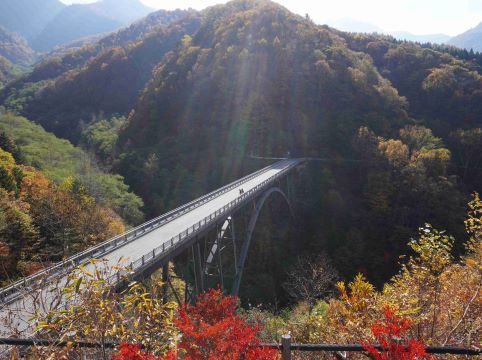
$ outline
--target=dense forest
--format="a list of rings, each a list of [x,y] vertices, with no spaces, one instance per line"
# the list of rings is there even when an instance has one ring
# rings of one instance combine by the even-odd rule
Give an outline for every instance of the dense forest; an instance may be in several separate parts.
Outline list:
[[[20,71],[8,60],[0,55],[0,88],[1,88],[6,84],[18,76]]]
[[[59,261],[89,246],[123,232],[127,225],[141,222],[144,216],[140,209],[143,204],[140,198],[130,192],[119,175],[113,175],[102,172],[86,152],[46,132],[40,127],[21,117],[0,113],[0,203],[0,255],[2,267],[0,271],[0,283],[4,284],[20,275],[28,275],[48,265]]]
[[[450,47],[399,41],[389,36],[347,33],[313,23],[308,17],[301,17],[267,0],[237,0],[201,11],[160,12],[125,29],[77,49],[65,49],[53,57],[47,57],[29,73],[12,82],[0,91],[0,101],[8,111],[24,116],[83,149],[103,170],[120,174],[145,204],[142,209],[148,219],[266,164],[250,155],[270,157],[291,156],[319,158],[299,169],[292,179],[295,219],[289,223],[284,208],[273,201],[263,211],[250,252],[241,295],[244,302],[285,305],[292,301],[283,285],[287,280],[286,270],[296,266],[297,256],[324,252],[343,279],[350,279],[360,272],[378,288],[400,270],[399,255],[411,252],[406,242],[427,222],[455,236],[454,255],[463,254],[465,235],[463,221],[470,192],[481,190],[482,140],[482,91],[480,54]],[[50,177],[55,185],[61,187],[68,175],[56,174],[62,166],[45,164],[41,155],[35,161],[21,133],[10,132],[3,130],[16,142],[25,156],[10,167],[32,165]],[[71,175],[100,206],[107,206],[132,224],[141,218],[119,210],[119,205],[103,201],[93,188],[112,189],[100,180],[94,187],[82,174]],[[124,201],[138,210],[141,202],[133,199]]]

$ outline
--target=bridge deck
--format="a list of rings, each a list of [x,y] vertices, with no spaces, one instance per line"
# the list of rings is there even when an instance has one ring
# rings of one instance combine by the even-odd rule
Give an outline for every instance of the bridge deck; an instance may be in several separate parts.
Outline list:
[[[175,249],[183,250],[183,247],[187,248],[190,239],[197,234],[211,226],[215,226],[216,221],[227,216],[238,207],[249,201],[299,163],[300,159],[287,159],[278,162],[188,204],[143,225],[102,245],[82,253],[82,256],[73,257],[70,261],[73,265],[95,258],[105,259],[108,265],[118,264],[120,258],[124,258],[127,263],[132,262],[134,271],[140,271],[153,262],[172,258]],[[24,331],[29,328],[28,320],[34,308],[32,294],[39,277],[34,277],[24,284],[18,283],[0,292],[0,335],[7,335],[11,330],[1,322],[6,319],[7,313],[14,318],[16,330]],[[57,267],[45,273],[60,279],[56,284],[62,283],[66,270],[65,266]],[[48,303],[52,296],[52,289],[47,285],[37,291],[44,299],[43,303]],[[243,195],[239,190],[244,189]]]

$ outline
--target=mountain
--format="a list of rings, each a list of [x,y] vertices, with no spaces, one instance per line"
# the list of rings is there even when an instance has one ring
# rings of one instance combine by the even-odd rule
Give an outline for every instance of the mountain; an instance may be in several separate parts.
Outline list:
[[[108,18],[95,12],[87,5],[74,4],[62,9],[55,18],[50,21],[46,26],[32,41],[32,47],[36,50],[42,52],[48,51],[58,45],[70,42],[90,35],[110,32],[122,27],[123,23],[119,20]]]
[[[333,21],[328,21],[326,24],[341,31],[363,33],[371,33],[388,34],[397,39],[422,43],[446,43],[450,38],[450,36],[443,34],[438,34],[416,35],[406,31],[388,32],[373,24],[349,18],[343,18]]]
[[[174,13],[168,12],[161,12],[114,34],[108,36],[97,43],[71,52],[60,58],[47,59],[36,66],[32,73],[13,83],[3,91],[0,97],[18,111],[43,125],[46,129],[75,142],[79,140],[82,124],[88,123],[98,114],[127,114],[135,103],[140,92],[151,77],[153,69],[162,59],[165,54],[174,49],[185,35],[193,34],[200,27],[200,19],[196,12],[184,12],[178,11]],[[17,91],[27,96],[23,99],[14,98]],[[168,22],[180,18],[178,21]],[[155,23],[159,24],[156,28]]]
[[[30,48],[25,39],[18,35],[10,32],[6,30],[0,26],[0,55],[7,59],[11,62],[18,65],[23,66],[28,66],[32,64],[35,58],[35,52]]]
[[[471,49],[475,51],[482,52],[482,22],[475,27],[465,32],[450,39],[448,43],[469,50]]]
[[[78,57],[83,52],[89,52],[90,57],[92,49],[102,49],[114,46],[123,46],[134,41],[141,40],[147,34],[161,27],[169,24],[186,16],[195,12],[194,10],[182,10],[178,9],[173,11],[161,10],[156,11],[124,28],[121,29],[108,35],[96,35],[81,39],[68,44],[59,46],[46,56],[46,59],[66,55],[75,50]]]
[[[447,43],[451,36],[444,34],[434,34],[418,35],[403,31],[399,31],[395,32],[390,32],[388,33],[397,39],[422,43],[431,43],[440,44]]]
[[[194,179],[202,179],[195,188],[207,188],[210,181],[227,181],[226,174],[234,176],[243,166],[247,154],[253,153],[263,156],[280,156],[290,150],[305,156],[314,156],[333,151],[325,146],[334,139],[340,140],[363,124],[380,130],[389,124],[400,124],[408,120],[404,105],[404,101],[390,83],[383,78],[367,57],[346,47],[344,39],[327,27],[320,27],[274,3],[267,1],[231,1],[226,6],[216,6],[202,12],[202,27],[191,37],[186,37],[183,42],[156,70],[154,79],[147,86],[121,134],[119,145],[123,153],[118,169],[141,195],[147,196],[147,190],[153,201],[148,202],[154,214],[184,198],[187,186]],[[184,184],[174,191],[165,185],[152,170],[151,165],[176,177]],[[220,165],[208,171],[204,159],[210,159],[209,164],[218,156]]]
[[[344,18],[332,21],[328,21],[327,24],[328,25],[342,31],[353,32],[370,33],[374,32],[381,33],[385,32],[381,28],[373,24],[372,24],[354,19],[350,18]]]
[[[102,0],[88,4],[75,4],[66,6],[57,0],[1,0],[0,5],[0,25],[11,31],[16,32],[24,36],[35,50],[43,52],[51,50],[55,46],[67,43],[89,36],[113,31],[129,24],[134,21],[143,17],[154,10],[145,6],[138,0]]]
[[[102,0],[97,2],[85,5],[85,7],[97,15],[126,24],[132,22],[145,16],[154,11],[153,9],[146,6],[138,0]]]
[[[45,26],[56,17],[56,15],[66,6],[58,0],[2,0],[0,3],[0,25],[11,31],[18,33],[24,37],[29,41],[33,40],[45,27]]]

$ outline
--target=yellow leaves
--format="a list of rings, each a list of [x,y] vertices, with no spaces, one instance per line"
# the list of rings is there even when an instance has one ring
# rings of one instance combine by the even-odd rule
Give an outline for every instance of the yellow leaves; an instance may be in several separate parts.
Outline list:
[[[345,300],[349,299],[348,298],[348,295],[346,289],[345,282],[341,281],[336,283],[336,287],[340,293],[340,297]]]
[[[11,170],[16,164],[12,154],[0,148],[0,165],[8,170]]]
[[[75,290],[76,293],[79,293],[80,287],[82,283],[83,279],[82,277],[78,277],[80,278],[76,281]]]
[[[123,342],[142,343],[148,348],[159,354],[168,346],[177,335],[172,323],[175,306],[171,303],[165,305],[160,301],[152,296],[148,290],[140,283],[132,282],[122,294],[118,294],[110,288],[103,278],[119,271],[127,273],[127,269],[118,264],[112,267],[104,261],[93,261],[80,265],[76,271],[72,273],[69,280],[62,291],[63,294],[70,294],[70,303],[68,308],[51,311],[46,315],[37,314],[36,318],[39,328],[56,338],[72,341],[80,339],[94,341],[105,341],[109,340]]]
[[[390,164],[397,168],[400,168],[408,164],[409,160],[409,151],[408,146],[402,143],[402,141],[398,140],[391,139],[387,140],[382,139],[379,143],[378,148],[384,155],[386,157]]]
[[[348,284],[349,294],[346,291],[344,299],[354,311],[362,311],[366,309],[369,303],[373,298],[375,294],[373,286],[368,282],[366,280],[362,274],[358,274],[353,281]]]
[[[408,244],[411,249],[417,254],[416,258],[411,259],[411,265],[415,267],[415,270],[429,271],[433,274],[439,274],[446,266],[452,262],[452,257],[451,253],[453,245],[454,239],[443,232],[440,232],[433,228],[430,224],[426,224],[424,227],[419,229],[420,236],[418,240],[411,240]]]

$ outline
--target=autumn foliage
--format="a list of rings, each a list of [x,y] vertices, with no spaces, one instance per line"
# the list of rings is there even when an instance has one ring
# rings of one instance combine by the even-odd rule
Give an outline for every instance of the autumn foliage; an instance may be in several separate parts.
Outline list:
[[[362,344],[368,353],[376,360],[404,360],[427,359],[433,359],[426,353],[424,344],[420,341],[412,339],[406,339],[406,334],[411,325],[411,320],[397,316],[393,310],[389,307],[385,307],[384,312],[384,320],[375,322],[372,326],[371,330],[382,350],[380,350],[365,342]]]
[[[223,359],[227,360],[231,359],[238,360],[243,353],[245,359],[277,359],[277,350],[256,348],[260,345],[257,335],[260,329],[259,323],[249,324],[244,317],[236,313],[237,298],[232,296],[226,296],[219,290],[212,289],[199,296],[196,305],[185,305],[180,309],[178,318],[173,321],[182,334],[182,339],[178,346],[180,350],[186,353],[185,359],[204,359],[208,360]]]
[[[112,360],[156,360],[157,358],[151,354],[142,351],[140,346],[134,344],[122,343],[119,348],[119,353],[112,355]]]
[[[113,355],[112,360],[135,360],[176,359],[178,355],[183,354],[183,360],[237,360],[242,357],[247,360],[273,360],[278,358],[277,350],[260,347],[260,341],[258,335],[261,326],[257,323],[249,324],[244,317],[236,313],[238,298],[231,296],[226,296],[218,289],[212,289],[199,296],[195,305],[185,305],[180,308],[178,315],[174,322],[181,334],[181,339],[176,348],[168,352],[165,357],[155,357],[150,354],[142,352],[139,346],[128,344],[122,344],[117,354]]]

